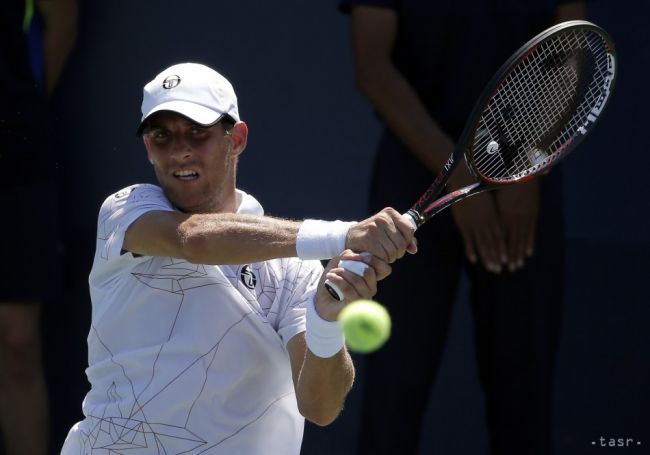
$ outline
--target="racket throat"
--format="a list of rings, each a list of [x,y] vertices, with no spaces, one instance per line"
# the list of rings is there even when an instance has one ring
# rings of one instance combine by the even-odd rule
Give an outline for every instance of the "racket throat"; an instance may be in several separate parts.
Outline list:
[[[439,199],[424,207],[421,216],[422,220],[420,224],[437,214],[451,205],[461,200],[476,194],[486,191],[490,188],[482,182],[478,182],[451,192]]]

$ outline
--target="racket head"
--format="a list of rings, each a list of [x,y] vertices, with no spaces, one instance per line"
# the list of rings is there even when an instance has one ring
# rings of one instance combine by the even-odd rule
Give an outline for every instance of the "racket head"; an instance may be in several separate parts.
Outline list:
[[[611,95],[616,77],[616,52],[611,38],[603,29],[587,21],[578,20],[561,23],[548,29],[531,39],[507,60],[489,82],[475,106],[458,145],[463,148],[468,166],[476,176],[489,185],[510,184],[527,180],[546,171],[577,146],[598,121]]]

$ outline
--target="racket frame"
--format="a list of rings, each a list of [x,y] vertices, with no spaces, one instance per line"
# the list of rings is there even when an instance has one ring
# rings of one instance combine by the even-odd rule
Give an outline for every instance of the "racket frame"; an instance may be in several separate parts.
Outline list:
[[[503,186],[528,181],[548,170],[577,146],[600,118],[600,114],[609,100],[616,78],[616,55],[613,41],[607,32],[593,23],[583,20],[573,20],[554,25],[532,38],[518,49],[496,72],[486,86],[476,102],[454,149],[431,185],[413,206],[406,212],[414,221],[418,227],[441,211],[459,201],[476,194]],[[486,107],[513,70],[541,44],[559,32],[568,32],[572,30],[590,30],[602,37],[608,48],[608,65],[611,65],[611,71],[606,80],[605,91],[598,103],[592,110],[586,123],[545,163],[533,172],[515,179],[505,181],[492,179],[481,174],[474,165],[471,147],[479,124]],[[455,168],[463,156],[469,170],[478,181],[463,188],[451,192],[438,200],[434,200],[442,192]]]

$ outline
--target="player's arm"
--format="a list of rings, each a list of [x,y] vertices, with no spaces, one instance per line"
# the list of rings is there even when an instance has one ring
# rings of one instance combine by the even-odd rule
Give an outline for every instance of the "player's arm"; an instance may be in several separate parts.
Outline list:
[[[216,264],[250,263],[281,257],[294,257],[300,255],[297,246],[300,231],[305,237],[305,230],[302,222],[270,217],[229,213],[203,214],[187,214],[171,211],[149,211],[142,215],[130,225],[125,234],[123,249],[138,255],[153,256],[165,256],[183,259],[193,263]],[[344,230],[341,245],[328,258],[340,253],[345,247],[358,251],[367,251],[384,260],[391,262],[403,256],[406,251],[414,252],[413,229],[409,222],[393,209],[388,208]],[[330,241],[327,229],[340,229],[325,222],[320,228],[311,233],[315,236],[310,242]]]
[[[290,357],[294,382],[299,410],[303,416],[315,424],[324,426],[335,420],[342,410],[346,396],[351,388],[354,378],[354,367],[349,354],[343,345],[334,353],[323,354],[319,346],[308,346],[305,332],[295,336],[288,342],[287,347]],[[316,324],[309,318],[316,318],[321,323],[329,324],[337,319],[339,313],[348,302],[362,298],[371,298],[376,292],[377,281],[387,276],[390,272],[390,265],[376,258],[366,257],[362,259],[370,265],[363,277],[337,267],[338,259],[333,259],[326,268],[320,281],[314,302],[314,312],[307,310],[307,331],[315,329]],[[344,301],[334,300],[323,286],[324,278],[335,281],[346,297]],[[360,256],[347,251],[340,257],[346,259],[359,260]],[[335,324],[332,328],[342,341],[339,327]]]
[[[315,424],[322,426],[328,425],[335,420],[342,410],[345,399],[353,384],[355,373],[354,365],[345,347],[332,357],[326,358],[317,357],[307,347],[304,332],[293,337],[289,342],[287,346],[290,356],[299,411],[306,419]]]
[[[78,13],[77,0],[38,0],[37,7],[43,19],[44,25],[43,37],[44,41],[45,79],[46,92],[51,95],[57,83],[74,46],[77,35],[77,23]]]
[[[289,257],[296,256],[295,240],[300,226],[299,222],[259,216],[227,213],[211,214],[189,214],[173,211],[150,211],[142,215],[130,225],[125,234],[123,249],[139,255],[152,256],[167,256],[186,260],[193,263],[216,264],[255,262],[280,257]]]

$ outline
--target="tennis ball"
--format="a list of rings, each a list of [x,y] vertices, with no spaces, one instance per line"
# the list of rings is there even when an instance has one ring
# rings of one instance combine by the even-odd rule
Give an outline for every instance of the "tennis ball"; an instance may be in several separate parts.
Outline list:
[[[341,325],[346,341],[347,346],[351,351],[359,353],[369,353],[378,349],[387,341],[390,335],[391,327],[391,319],[389,314],[385,307],[372,300],[362,299],[353,302],[344,307],[340,313],[338,319]]]

